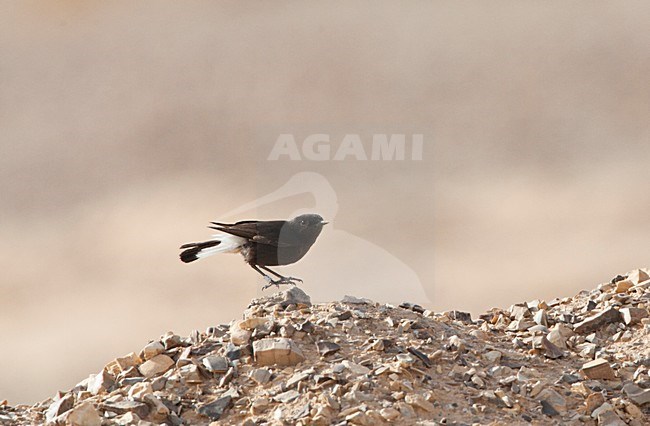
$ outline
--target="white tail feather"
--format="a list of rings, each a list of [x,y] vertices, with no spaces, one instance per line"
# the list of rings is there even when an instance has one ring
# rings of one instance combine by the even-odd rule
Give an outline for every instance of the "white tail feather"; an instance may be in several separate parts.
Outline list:
[[[199,259],[213,255],[219,253],[237,253],[246,242],[246,239],[237,236],[226,234],[214,234],[214,240],[220,241],[219,245],[201,250],[197,255]]]

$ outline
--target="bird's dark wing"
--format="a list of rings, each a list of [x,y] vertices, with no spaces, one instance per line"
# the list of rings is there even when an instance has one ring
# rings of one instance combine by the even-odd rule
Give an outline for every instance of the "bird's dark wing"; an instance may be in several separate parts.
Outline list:
[[[210,228],[244,238],[260,244],[264,244],[279,247],[287,247],[291,245],[289,241],[280,241],[280,234],[283,227],[288,222],[284,221],[257,221],[250,220],[246,221],[241,221],[234,224],[228,224],[215,222],[211,222],[214,226],[210,226]]]

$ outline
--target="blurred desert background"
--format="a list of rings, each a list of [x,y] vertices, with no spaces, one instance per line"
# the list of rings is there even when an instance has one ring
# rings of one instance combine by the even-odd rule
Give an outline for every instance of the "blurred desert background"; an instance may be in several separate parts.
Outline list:
[[[262,279],[237,256],[219,256],[186,266],[178,260],[178,245],[207,237],[209,220],[282,219],[301,211],[317,211],[331,221],[303,261],[277,270],[305,280],[303,288],[315,302],[339,299],[346,294],[394,303],[410,300],[436,310],[464,309],[476,313],[526,300],[574,294],[633,268],[648,266],[650,219],[650,84],[650,2],[638,2],[363,3],[143,2],[23,1],[0,4],[0,331],[0,399],[29,404],[71,387],[115,357],[137,350],[169,329],[181,334],[229,321],[260,293]],[[330,134],[334,151],[344,134],[359,134],[367,148],[375,133],[424,134],[423,161],[267,161],[273,145],[282,132],[301,138],[314,133]]]

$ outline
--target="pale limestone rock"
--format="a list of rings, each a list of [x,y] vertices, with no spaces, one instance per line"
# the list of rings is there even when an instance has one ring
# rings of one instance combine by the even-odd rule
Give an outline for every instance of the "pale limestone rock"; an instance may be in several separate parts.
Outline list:
[[[361,375],[363,375],[368,374],[371,370],[368,368],[359,364],[357,364],[348,360],[343,360],[342,363],[343,366],[354,374]]]
[[[582,365],[582,371],[588,378],[593,379],[600,379],[613,380],[616,378],[614,372],[609,364],[605,359],[600,358],[586,363]]]
[[[397,410],[393,408],[387,407],[389,408],[384,408],[379,411],[380,415],[385,419],[389,421],[397,420],[400,416],[400,412]]]
[[[145,362],[138,367],[139,371],[144,377],[149,378],[153,377],[157,375],[165,372],[174,365],[174,361],[168,356],[163,354],[160,354],[156,356]]]
[[[222,356],[208,356],[202,359],[202,363],[209,372],[218,373],[223,373],[227,372],[229,367],[229,363],[227,358]]]
[[[630,307],[628,308],[621,308],[620,313],[622,314],[623,320],[625,324],[630,325],[635,324],[641,322],[641,319],[648,317],[648,310],[639,308]]]
[[[253,342],[253,350],[256,363],[263,366],[270,365],[294,365],[304,360],[304,355],[300,349],[291,339],[283,338],[266,338]]]
[[[197,384],[202,382],[203,380],[197,366],[194,364],[188,364],[178,369],[179,373],[186,383],[191,384]]]
[[[55,418],[66,412],[72,408],[74,403],[74,397],[70,392],[52,402],[46,412],[45,415],[47,421],[50,422],[54,421]]]
[[[117,414],[125,414],[129,412],[132,412],[136,414],[141,418],[146,417],[149,413],[150,410],[147,404],[135,401],[125,400],[110,402],[106,402],[102,405],[106,410],[111,411]]]
[[[153,393],[153,389],[150,382],[139,382],[131,386],[128,393],[129,398],[141,400],[145,395]]]
[[[627,279],[619,281],[616,284],[615,292],[618,293],[622,293],[626,292],[636,284],[631,281],[632,280]]]
[[[272,319],[264,317],[252,317],[238,322],[240,328],[242,329],[251,331],[258,328],[269,328],[272,324]]]
[[[94,406],[91,402],[87,401],[81,403],[70,411],[66,419],[66,424],[73,426],[101,426],[102,420]]]
[[[262,368],[252,370],[249,374],[249,377],[259,384],[263,384],[268,383],[271,377],[272,373],[268,369]]]
[[[498,364],[502,357],[502,353],[500,351],[496,350],[491,350],[493,351],[488,351],[487,353],[483,354],[483,358],[488,362],[491,364]]]
[[[650,280],[650,275],[645,270],[641,269],[636,269],[629,274],[627,279],[631,281],[634,285],[638,285],[638,284],[648,280]]]
[[[231,324],[230,329],[230,339],[232,343],[239,346],[246,345],[249,343],[252,335],[252,331],[241,328],[240,326],[243,321],[239,320],[240,321],[235,321]]]
[[[404,401],[411,406],[416,407],[428,412],[434,412],[435,408],[432,403],[426,400],[422,395],[416,394],[415,395],[411,394],[406,394]]]
[[[466,347],[465,343],[460,337],[456,335],[452,335],[449,339],[449,345],[452,350],[455,350],[459,352],[464,352]]]
[[[164,352],[165,349],[162,343],[158,341],[154,341],[146,345],[142,350],[142,354],[145,360],[149,360],[154,357]]]
[[[542,309],[540,309],[534,314],[533,319],[538,325],[541,325],[545,327],[548,327],[548,322],[546,310]]]
[[[627,426],[626,422],[625,422],[618,416],[614,410],[608,410],[600,413],[597,417],[598,426]]]
[[[112,421],[113,424],[120,426],[124,426],[139,425],[142,419],[136,414],[132,412],[128,412],[126,413],[114,418]]]
[[[170,413],[169,409],[159,398],[152,394],[147,394],[143,396],[143,401],[149,406],[150,410],[150,415],[154,420],[159,421],[165,421]]]
[[[90,376],[87,389],[90,392],[94,395],[105,393],[115,384],[113,377],[105,370],[102,370],[99,374]]]
[[[264,397],[258,397],[253,400],[250,410],[252,415],[259,415],[265,412],[268,408],[270,404],[270,400],[268,398]]]

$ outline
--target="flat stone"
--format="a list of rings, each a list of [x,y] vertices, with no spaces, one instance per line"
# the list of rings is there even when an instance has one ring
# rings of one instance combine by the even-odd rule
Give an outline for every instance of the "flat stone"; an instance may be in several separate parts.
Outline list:
[[[648,310],[644,309],[631,307],[632,308],[621,308],[620,313],[622,314],[623,320],[625,324],[630,325],[635,324],[641,322],[641,319],[648,317]]]
[[[607,324],[616,323],[622,321],[621,315],[619,311],[613,308],[609,308],[602,312],[584,319],[583,321],[575,325],[574,328],[575,332],[580,333],[588,333],[596,330]]]
[[[341,346],[333,342],[325,341],[319,341],[317,344],[317,349],[320,355],[322,356],[326,356],[334,353],[340,350]]]
[[[517,304],[512,306],[511,305],[510,310],[509,310],[514,320],[520,320],[526,318],[530,318],[531,316],[531,312],[527,305],[528,304]]]
[[[547,382],[543,380],[539,380],[534,384],[530,390],[529,395],[532,398],[536,398],[540,393],[548,384]]]
[[[115,361],[121,372],[128,370],[131,367],[136,367],[142,363],[141,359],[138,355],[132,352],[123,357],[116,358]]]
[[[169,356],[162,354],[160,354],[145,362],[138,367],[139,370],[142,375],[147,378],[151,378],[157,375],[165,372],[175,364],[173,360]]]
[[[584,364],[581,369],[585,376],[591,379],[598,379],[613,380],[616,378],[614,372],[609,364],[605,359],[599,358]]]
[[[450,349],[460,352],[464,352],[466,345],[464,341],[458,336],[456,335],[452,335],[448,340],[448,342]]]
[[[202,363],[209,372],[216,373],[224,373],[228,371],[229,365],[228,358],[221,356],[208,356],[202,359]]]
[[[594,359],[597,347],[596,344],[592,343],[584,343],[582,344],[576,345],[575,349],[579,351],[579,355],[584,358],[593,359]]]
[[[291,304],[300,305],[311,306],[311,299],[303,290],[296,286],[294,286],[280,293],[283,297],[282,306],[285,307]]]
[[[239,322],[239,327],[243,329],[251,331],[257,329],[264,329],[268,328],[273,325],[272,319],[267,317],[252,317],[243,320]]]
[[[224,355],[229,359],[232,361],[237,360],[241,358],[243,353],[241,348],[229,342]]]
[[[301,350],[291,339],[285,338],[266,338],[252,342],[255,362],[260,365],[285,365],[283,366],[294,365],[303,361],[305,358]]]
[[[640,269],[636,269],[629,274],[627,278],[631,281],[636,285],[640,283],[645,281],[650,280],[650,274],[644,270]]]
[[[627,426],[627,424],[618,416],[614,410],[609,410],[599,414],[597,417],[598,426]]]
[[[543,336],[541,340],[541,344],[544,351],[544,355],[548,358],[552,359],[556,359],[564,356],[564,352],[557,346],[550,342],[547,338]]]
[[[60,398],[51,403],[45,414],[47,422],[52,422],[55,418],[71,409],[74,403],[74,396],[72,393],[68,393]]]
[[[167,350],[180,346],[182,343],[182,338],[178,335],[177,335],[172,332],[168,332],[161,339],[164,346]]]
[[[649,279],[642,282],[641,282],[634,287],[636,288],[643,289],[650,288],[650,279]]]
[[[285,392],[284,392],[274,396],[273,399],[276,401],[284,403],[288,403],[296,399],[300,396],[300,393],[294,390],[290,390]]]
[[[345,295],[341,301],[342,303],[353,304],[370,304],[374,303],[369,299],[363,298],[358,298],[353,296]]]
[[[249,377],[259,384],[264,384],[269,382],[272,375],[271,371],[267,369],[263,368],[253,369],[249,374]]]
[[[428,401],[421,395],[417,394],[413,395],[408,393],[405,398],[405,402],[413,407],[416,407],[425,411],[430,412],[436,411],[432,403]]]
[[[200,414],[208,417],[212,420],[219,420],[225,411],[231,406],[232,402],[232,397],[228,395],[216,399],[209,403],[205,404],[197,409],[197,412]]]
[[[286,389],[290,389],[294,387],[299,383],[307,379],[313,374],[313,370],[309,371],[296,372],[287,380],[286,385]]]
[[[119,425],[117,426],[122,426],[139,425],[142,420],[137,414],[130,412],[119,416],[112,419],[112,424]]]
[[[125,400],[114,402],[105,402],[102,407],[107,411],[111,411],[117,414],[124,414],[128,412],[132,412],[136,414],[141,418],[145,418],[149,413],[149,408],[147,404],[135,401]]]
[[[241,328],[240,325],[244,321],[240,320],[238,321],[234,321],[230,327],[229,333],[230,335],[230,341],[235,345],[246,345],[251,341],[252,331]]]
[[[391,421],[398,419],[400,416],[400,412],[397,410],[393,408],[387,407],[389,408],[384,408],[379,411],[380,415],[386,420]]]
[[[532,320],[524,318],[521,319],[512,321],[509,325],[508,324],[507,330],[512,331],[524,331],[534,326],[535,326],[535,324]]]
[[[146,394],[143,398],[143,402],[147,403],[150,408],[150,416],[155,420],[160,422],[166,420],[170,413],[170,409],[165,405],[161,399],[152,394]]]
[[[359,364],[357,364],[348,360],[343,360],[342,363],[343,366],[354,374],[360,375],[364,375],[370,373],[371,370],[368,368]]]
[[[491,364],[498,364],[502,357],[502,353],[500,351],[496,350],[492,350],[487,352],[482,355],[483,359],[484,359]]]
[[[361,411],[357,411],[353,413],[346,416],[345,419],[347,424],[357,425],[361,425],[365,426],[370,424],[369,422],[370,420],[366,414],[367,413],[365,413]]]
[[[270,404],[270,400],[268,398],[264,397],[259,397],[254,399],[251,405],[251,409],[250,410],[252,415],[259,415],[263,413],[268,408]]]
[[[573,333],[573,331],[563,324],[557,324],[552,327],[550,332],[546,336],[549,341],[556,346],[563,350],[567,349],[566,341]]]
[[[626,292],[636,284],[631,281],[632,280],[627,279],[619,281],[616,284],[615,292],[618,293],[622,293]]]
[[[541,402],[545,401],[552,406],[553,409],[560,413],[566,412],[567,408],[567,404],[565,398],[552,388],[545,388],[538,394],[537,399]]]
[[[90,376],[87,389],[90,392],[94,395],[96,395],[108,392],[114,384],[115,382],[113,378],[106,370],[102,370],[99,374]]]
[[[534,322],[545,327],[548,327],[548,322],[546,310],[542,309],[539,309],[533,316],[533,318]]]
[[[180,376],[184,379],[186,383],[191,384],[195,384],[202,383],[203,379],[196,364],[189,364],[183,366],[178,369]]]
[[[70,411],[66,418],[66,424],[82,426],[100,426],[103,421],[92,403],[88,401],[84,401]]]
[[[140,382],[131,386],[128,392],[128,396],[132,399],[141,400],[145,395],[154,393],[153,388],[151,382]]]
[[[591,415],[592,418],[597,419],[599,415],[608,411],[612,411],[614,409],[612,405],[610,403],[606,402],[594,410],[593,411]]]
[[[165,350],[163,344],[159,341],[154,341],[146,345],[142,350],[142,355],[145,360],[149,360],[157,355],[162,354]]]
[[[650,389],[643,389],[633,383],[628,383],[623,387],[623,391],[631,401],[640,406],[650,403]]]

